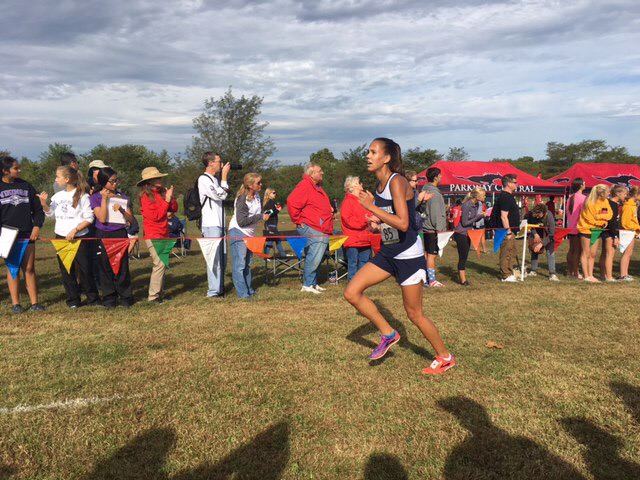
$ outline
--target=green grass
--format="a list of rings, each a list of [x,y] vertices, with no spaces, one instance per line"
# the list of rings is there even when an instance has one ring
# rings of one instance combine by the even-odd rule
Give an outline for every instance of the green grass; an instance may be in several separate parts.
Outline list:
[[[52,245],[40,244],[37,266],[46,313],[10,316],[6,280],[0,280],[3,301],[0,326],[0,478],[31,479],[165,478],[170,479],[238,478],[275,479],[345,478],[640,478],[640,344],[637,283],[587,285],[563,279],[558,285],[548,281],[542,257],[540,275],[521,284],[505,285],[497,280],[497,256],[472,254],[468,289],[455,285],[451,278],[458,258],[453,247],[448,247],[438,266],[446,288],[425,292],[425,309],[456,356],[459,365],[442,377],[428,378],[419,373],[432,359],[429,345],[405,317],[398,288],[392,280],[371,289],[369,294],[404,338],[382,361],[370,364],[367,357],[378,338],[374,329],[341,298],[344,282],[320,296],[302,295],[295,273],[285,277],[278,286],[264,285],[263,260],[254,258],[254,283],[258,288],[259,300],[248,302],[235,299],[235,294],[213,301],[206,299],[206,277],[203,257],[196,250],[183,259],[172,258],[166,285],[174,300],[163,306],[144,302],[151,265],[149,257],[130,263],[138,302],[131,310],[67,309]],[[43,405],[75,399],[104,399],[87,405],[16,412],[13,407]],[[634,255],[631,272],[640,273],[640,255]],[[564,272],[565,245],[558,254],[560,273]],[[487,349],[486,341],[501,343],[503,349]]]

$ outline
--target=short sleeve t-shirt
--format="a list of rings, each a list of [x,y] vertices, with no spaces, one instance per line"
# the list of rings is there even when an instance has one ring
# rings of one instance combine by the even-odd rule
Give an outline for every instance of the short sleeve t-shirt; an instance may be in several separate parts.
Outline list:
[[[520,219],[520,215],[518,206],[513,195],[508,192],[502,191],[496,200],[492,213],[494,226],[496,228],[504,228],[501,219],[501,212],[507,211],[508,213],[509,226],[514,233],[519,230]]]

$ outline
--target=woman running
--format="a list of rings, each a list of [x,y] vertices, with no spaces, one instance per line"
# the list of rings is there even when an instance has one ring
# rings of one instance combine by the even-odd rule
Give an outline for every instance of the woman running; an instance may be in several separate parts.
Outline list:
[[[371,213],[371,230],[381,232],[382,240],[380,252],[359,271],[343,292],[345,299],[378,328],[381,334],[381,341],[368,358],[375,360],[382,358],[392,345],[400,341],[400,336],[381,314],[371,299],[364,295],[365,289],[382,282],[393,275],[401,287],[404,306],[409,318],[419,329],[435,350],[436,355],[431,365],[422,371],[427,374],[441,374],[455,365],[454,358],[444,344],[435,326],[424,314],[422,308],[423,285],[426,280],[426,264],[421,241],[417,234],[421,226],[416,224],[414,193],[402,172],[401,150],[398,144],[387,138],[377,138],[370,145],[367,157],[368,171],[375,173],[378,182],[374,196],[369,191],[363,191],[359,195],[361,205]]]

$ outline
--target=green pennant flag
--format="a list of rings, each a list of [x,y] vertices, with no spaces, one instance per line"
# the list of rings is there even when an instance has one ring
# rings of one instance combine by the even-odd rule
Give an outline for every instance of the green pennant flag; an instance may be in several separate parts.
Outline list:
[[[171,251],[174,247],[177,241],[176,239],[152,239],[151,241],[155,249],[157,254],[166,267],[169,267],[169,259]]]
[[[600,237],[604,230],[602,229],[592,229],[591,232],[590,242],[590,246],[593,246]]]

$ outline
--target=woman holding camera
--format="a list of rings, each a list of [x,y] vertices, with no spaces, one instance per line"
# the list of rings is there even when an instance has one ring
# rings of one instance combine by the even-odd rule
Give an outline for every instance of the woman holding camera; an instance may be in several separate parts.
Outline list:
[[[254,237],[260,220],[268,221],[270,214],[263,214],[259,194],[262,184],[260,175],[252,172],[245,175],[243,179],[243,184],[239,190],[234,203],[234,214],[229,225],[229,231],[232,259],[232,278],[238,298],[249,299],[256,293],[251,284],[251,264],[252,254],[244,242],[243,237]]]

